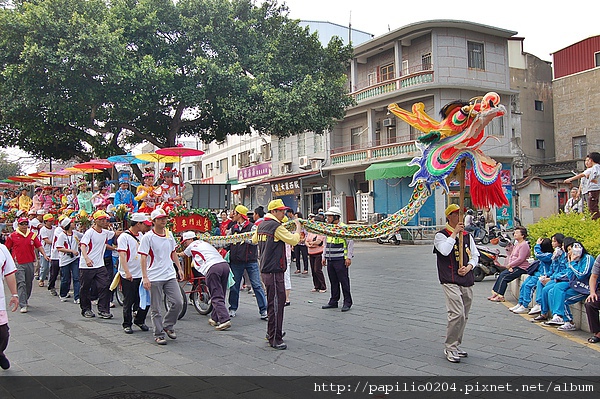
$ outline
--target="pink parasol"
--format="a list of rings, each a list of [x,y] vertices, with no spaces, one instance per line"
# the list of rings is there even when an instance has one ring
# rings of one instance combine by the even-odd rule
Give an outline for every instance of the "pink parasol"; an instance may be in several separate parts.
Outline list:
[[[156,153],[161,155],[170,156],[184,157],[193,156],[199,156],[204,154],[204,151],[186,147],[180,146],[174,147],[169,147],[156,150]]]

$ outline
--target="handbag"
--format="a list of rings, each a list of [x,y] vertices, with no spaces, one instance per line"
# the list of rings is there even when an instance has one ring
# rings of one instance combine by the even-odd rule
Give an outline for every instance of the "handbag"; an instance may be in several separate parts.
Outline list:
[[[581,294],[588,295],[590,294],[590,289],[589,284],[584,283],[578,280],[570,280],[569,283],[570,288]]]
[[[534,275],[537,271],[540,265],[540,261],[539,260],[535,260],[535,261],[531,263],[527,269],[527,274],[530,275]]]

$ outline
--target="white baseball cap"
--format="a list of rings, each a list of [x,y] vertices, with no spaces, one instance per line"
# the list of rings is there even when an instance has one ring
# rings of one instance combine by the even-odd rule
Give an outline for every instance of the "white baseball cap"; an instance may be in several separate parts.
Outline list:
[[[183,233],[182,238],[183,241],[190,239],[192,239],[196,238],[196,233],[192,231],[187,231]]]
[[[152,221],[156,219],[159,218],[167,217],[167,215],[165,211],[162,209],[160,208],[153,210],[150,216]]]

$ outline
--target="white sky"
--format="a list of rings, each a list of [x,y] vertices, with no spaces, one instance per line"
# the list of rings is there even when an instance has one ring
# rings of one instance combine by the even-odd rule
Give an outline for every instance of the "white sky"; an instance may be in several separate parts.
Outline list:
[[[600,34],[597,15],[598,3],[587,0],[575,0],[559,6],[557,2],[541,2],[530,0],[468,1],[427,0],[422,1],[358,0],[284,0],[290,10],[290,17],[296,19],[325,21],[347,26],[351,15],[352,27],[378,36],[387,32],[389,28],[393,30],[412,23],[435,19],[466,20],[518,32],[516,36],[525,38],[523,50],[547,61],[553,60],[549,54],[586,38]]]

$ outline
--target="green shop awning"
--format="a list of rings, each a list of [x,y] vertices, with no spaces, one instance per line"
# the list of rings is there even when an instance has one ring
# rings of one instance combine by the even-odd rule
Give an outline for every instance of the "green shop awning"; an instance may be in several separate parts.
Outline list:
[[[410,160],[377,163],[370,165],[365,171],[365,176],[367,180],[387,179],[408,177],[413,175],[419,169],[418,166],[409,166],[408,164]]]

